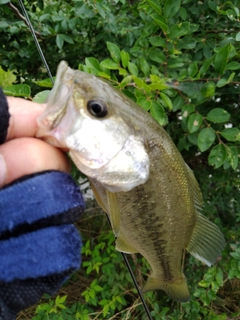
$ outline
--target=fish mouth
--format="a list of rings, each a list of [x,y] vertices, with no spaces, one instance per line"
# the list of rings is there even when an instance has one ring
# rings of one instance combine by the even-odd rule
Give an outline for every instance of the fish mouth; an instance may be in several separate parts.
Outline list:
[[[47,130],[47,132],[45,128],[40,127],[37,132],[36,135],[37,138],[39,138],[52,146],[60,149],[65,152],[67,152],[70,150],[68,146],[64,143],[64,131],[57,128],[55,128],[51,130]]]

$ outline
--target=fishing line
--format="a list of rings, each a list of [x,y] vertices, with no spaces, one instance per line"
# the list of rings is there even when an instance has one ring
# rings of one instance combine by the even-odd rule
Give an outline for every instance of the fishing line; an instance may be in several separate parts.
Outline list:
[[[54,85],[54,81],[50,70],[44,55],[37,38],[34,29],[28,16],[27,12],[23,3],[22,0],[18,0],[24,15],[27,21],[29,28],[31,32],[38,51],[42,60],[42,61],[46,68],[50,79]],[[145,300],[139,287],[136,279],[134,275],[131,267],[125,253],[121,252],[123,258],[131,277],[135,287],[137,291],[142,303],[149,320],[153,320],[150,313]],[[110,224],[111,225],[109,218],[110,217],[106,214],[107,217]]]
[[[24,5],[22,1],[23,0],[18,0],[24,15],[26,19],[31,32],[36,46],[37,48],[43,63],[45,66],[50,79],[51,79],[52,83],[54,83],[54,79],[53,78],[50,70],[46,60],[39,43],[37,38],[30,20]]]
[[[147,315],[149,320],[152,320],[152,318],[149,310],[145,300],[141,291],[138,284],[131,267],[129,263],[128,259],[125,253],[121,252],[121,254],[129,272],[135,287],[137,291],[144,308],[145,311]],[[108,215],[108,214],[106,214],[108,221],[111,227],[111,225],[110,219]]]

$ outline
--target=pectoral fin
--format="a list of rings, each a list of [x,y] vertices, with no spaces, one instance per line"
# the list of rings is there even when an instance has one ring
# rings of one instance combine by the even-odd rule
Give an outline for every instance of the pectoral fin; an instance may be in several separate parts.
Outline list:
[[[107,195],[108,202],[109,208],[109,212],[110,219],[114,234],[117,237],[119,233],[120,229],[120,222],[121,218],[119,205],[117,195],[116,193],[111,193],[113,192],[106,191]]]
[[[117,239],[116,242],[116,250],[122,252],[131,254],[132,253],[137,253],[138,251],[133,247],[129,244],[122,234],[120,234]]]
[[[221,232],[217,226],[211,222],[205,217],[202,214],[198,213],[196,217],[196,224],[193,230],[192,236],[188,244],[186,249],[195,257],[209,266],[211,266],[221,254],[225,244],[224,238]]]
[[[103,191],[101,192],[102,194],[104,190],[104,194],[105,196],[105,191],[103,187],[102,190],[97,191],[97,187],[94,182],[90,180],[92,190],[95,198],[100,207],[107,213],[108,213],[108,211],[104,202],[100,194],[100,191]]]

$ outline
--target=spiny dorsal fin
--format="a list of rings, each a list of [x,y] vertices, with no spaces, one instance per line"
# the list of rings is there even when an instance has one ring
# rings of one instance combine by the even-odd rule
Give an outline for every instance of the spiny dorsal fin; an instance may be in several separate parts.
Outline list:
[[[203,206],[203,200],[201,191],[199,187],[199,185],[195,177],[193,172],[187,164],[186,165],[186,166],[188,174],[188,178],[189,184],[193,192],[194,198],[195,206],[197,210],[197,211],[201,211]]]

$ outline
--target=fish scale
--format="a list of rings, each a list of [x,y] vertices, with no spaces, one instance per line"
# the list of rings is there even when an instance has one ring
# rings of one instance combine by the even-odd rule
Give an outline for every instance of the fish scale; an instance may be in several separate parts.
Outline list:
[[[37,136],[57,147],[68,149],[70,156],[78,168],[89,178],[95,197],[99,204],[108,215],[116,238],[116,250],[127,253],[139,253],[147,259],[152,271],[143,288],[143,292],[151,290],[163,290],[176,301],[186,301],[190,298],[186,280],[181,267],[183,250],[187,250],[195,257],[209,266],[214,263],[221,253],[225,243],[219,228],[201,214],[203,204],[201,192],[193,173],[187,165],[171,139],[164,129],[144,110],[105,81],[86,73],[70,69],[65,62],[61,62],[59,66],[54,87],[50,95],[47,107],[38,120],[38,129]]]

